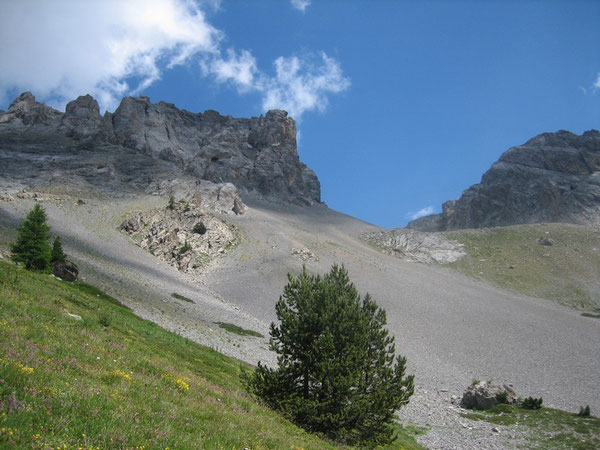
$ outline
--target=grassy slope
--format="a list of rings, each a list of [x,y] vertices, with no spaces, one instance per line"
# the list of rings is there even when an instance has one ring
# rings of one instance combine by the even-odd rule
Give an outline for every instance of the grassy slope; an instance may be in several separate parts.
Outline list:
[[[488,411],[475,411],[463,414],[463,417],[473,420],[483,420],[496,425],[505,426],[519,425],[523,428],[531,430],[528,448],[560,449],[595,449],[600,448],[600,419],[593,417],[579,417],[575,414],[557,410],[544,408],[537,410],[528,410],[519,406],[499,405]]]
[[[536,224],[504,227],[446,232],[446,236],[464,244],[468,256],[450,265],[457,270],[470,276],[490,282],[504,288],[540,298],[548,298],[569,306],[593,311],[600,306],[600,235],[600,231],[587,227],[563,224]],[[556,243],[551,246],[543,246],[536,243],[539,237],[552,238]]]
[[[261,406],[243,392],[239,375],[243,363],[191,342],[137,317],[112,299],[91,286],[65,283],[47,275],[30,273],[0,260],[0,447],[41,448],[79,448],[252,448],[329,448],[333,445],[299,429],[275,413]],[[420,448],[406,432],[394,446],[405,448]],[[81,321],[68,316],[67,312],[81,316]]]

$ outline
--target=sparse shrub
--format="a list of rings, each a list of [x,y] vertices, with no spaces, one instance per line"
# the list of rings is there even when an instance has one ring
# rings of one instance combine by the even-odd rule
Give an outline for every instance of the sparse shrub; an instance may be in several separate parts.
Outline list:
[[[308,274],[305,267],[299,277],[288,275],[289,282],[276,305],[276,313],[280,323],[271,325],[271,349],[278,354],[278,368],[272,369],[259,363],[257,369],[245,379],[247,386],[266,403],[305,429],[324,434],[339,441],[369,447],[387,444],[395,439],[392,424],[395,412],[408,402],[413,392],[413,376],[405,376],[406,359],[402,357],[395,358],[394,338],[386,330],[386,313],[367,294],[363,299],[349,279],[346,268],[334,265],[329,273],[322,277]]]
[[[37,203],[28,214],[24,221],[21,222],[18,228],[17,242],[11,246],[12,255],[12,259],[17,262],[22,263],[26,269],[44,271],[49,268],[51,256],[50,235],[50,228],[47,224],[47,216],[45,210]]]
[[[110,319],[108,316],[104,315],[102,315],[99,320],[100,325],[106,328],[108,328],[110,325]]]
[[[471,385],[474,386],[480,383],[480,380],[476,378],[473,378],[472,381]]]
[[[63,262],[66,260],[67,256],[64,252],[62,247],[62,243],[60,237],[56,237],[54,240],[52,248],[51,256],[51,260],[50,261],[52,264],[58,262]]]
[[[175,199],[173,195],[172,194],[169,198],[168,207],[171,211],[172,210],[175,208]]]
[[[543,401],[542,397],[538,398],[530,397],[528,397],[523,400],[522,404],[523,408],[534,410],[540,409],[542,406]]]
[[[190,206],[189,202],[185,202],[184,207],[184,212],[186,212],[190,211]]]
[[[496,398],[499,403],[504,404],[508,403],[508,392],[504,391],[496,395]]]
[[[190,244],[189,244],[187,240],[186,240],[183,246],[180,248],[179,253],[182,254],[183,254],[191,250],[192,250],[192,248]]]
[[[193,233],[203,235],[206,233],[207,229],[205,225],[202,221],[200,221],[195,224],[193,228]]]
[[[579,410],[578,416],[583,417],[589,417],[591,414],[590,406],[588,405],[584,407],[580,407],[580,412]]]

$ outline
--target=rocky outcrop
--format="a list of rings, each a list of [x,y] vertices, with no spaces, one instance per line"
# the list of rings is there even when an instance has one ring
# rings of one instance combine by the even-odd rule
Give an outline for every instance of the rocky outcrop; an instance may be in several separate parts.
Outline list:
[[[481,381],[475,382],[464,392],[461,402],[461,406],[465,408],[471,408],[484,410],[492,408],[500,403],[511,404],[517,403],[517,396],[511,385],[500,385],[490,382]]]
[[[0,124],[7,124],[12,123],[17,127],[25,125],[28,126],[40,124],[45,125],[54,124],[63,116],[60,112],[43,104],[37,102],[31,92],[24,92],[14,100],[7,111],[0,115]]]
[[[260,117],[246,119],[223,116],[217,112],[191,113],[164,102],[153,105],[147,97],[124,98],[116,111],[100,117],[98,103],[88,94],[68,103],[64,114],[36,101],[31,93],[24,93],[13,102],[8,110],[0,115],[0,179],[13,180],[20,188],[61,183],[102,185],[106,190],[131,189],[158,190],[162,183],[177,180],[180,185],[189,185],[202,179],[216,184],[233,183],[242,195],[274,201],[306,205],[320,202],[320,184],[314,172],[300,162],[297,150],[295,121],[284,111],[273,110]]]
[[[383,252],[406,260],[427,263],[432,263],[447,264],[458,260],[466,255],[462,244],[447,238],[440,234],[433,234],[403,229],[393,229],[362,233],[361,238],[368,243],[376,247]]]
[[[131,236],[140,247],[184,272],[193,273],[204,268],[211,259],[217,256],[225,254],[230,248],[234,247],[237,241],[237,234],[235,226],[226,223],[195,204],[184,200],[179,200],[161,210],[138,213],[123,222],[120,229]]]
[[[545,222],[560,222],[582,224],[597,223],[600,219],[600,131],[592,130],[579,135],[565,131],[541,134],[521,146],[511,148],[502,155],[482,177],[481,183],[472,186],[463,192],[459,199],[443,203],[443,213],[418,219],[409,223],[408,228],[424,231],[436,231]]]
[[[243,215],[246,211],[247,207],[241,199],[235,186],[230,183],[202,183],[193,191],[190,197],[190,201],[197,206],[202,208],[220,213],[227,214]]]

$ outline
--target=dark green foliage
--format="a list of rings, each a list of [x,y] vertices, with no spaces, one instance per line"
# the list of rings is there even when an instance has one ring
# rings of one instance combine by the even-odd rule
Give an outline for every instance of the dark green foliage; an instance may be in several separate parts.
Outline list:
[[[168,207],[171,210],[173,210],[175,206],[175,199],[173,195],[172,194],[169,198]]]
[[[541,408],[542,406],[543,401],[542,397],[538,398],[528,397],[523,400],[522,405],[524,408],[529,409],[536,410]]]
[[[60,237],[56,237],[53,243],[51,254],[51,258],[50,262],[53,263],[58,262],[62,262],[66,260],[67,256],[64,252],[62,247],[62,243]]]
[[[184,296],[177,293],[172,293],[171,296],[172,297],[177,299],[183,301],[190,303],[195,303],[193,300],[189,298]]]
[[[189,202],[185,202],[184,207],[184,212],[186,212],[190,211],[191,208]]]
[[[50,228],[47,224],[47,216],[44,209],[37,203],[33,209],[29,212],[25,220],[19,225],[18,230],[17,242],[11,248],[13,260],[23,264],[26,269],[43,271],[49,268],[51,256],[50,235]]]
[[[236,334],[244,336],[245,335],[257,337],[264,337],[262,334],[252,330],[245,329],[234,324],[222,322],[218,322],[219,327]]]
[[[508,401],[508,392],[504,391],[496,395],[496,398],[499,403],[506,404]]]
[[[179,253],[182,254],[187,252],[191,250],[192,248],[190,244],[189,244],[187,240],[186,240],[183,246],[180,248]]]
[[[579,410],[578,416],[585,417],[589,417],[591,413],[590,406],[588,405],[585,407],[580,407],[580,412]]]
[[[288,275],[289,282],[275,307],[280,324],[271,324],[271,349],[278,354],[278,368],[271,369],[259,363],[258,369],[246,379],[250,390],[263,399],[266,403],[309,431],[322,433],[334,439],[348,443],[372,446],[387,444],[395,439],[392,424],[395,411],[407,403],[413,392],[413,376],[405,376],[405,358],[395,358],[394,339],[385,328],[387,315],[367,294],[363,300],[349,279],[346,268],[334,265],[329,273],[322,277],[308,274],[305,267],[299,277]]]
[[[201,221],[195,224],[193,228],[193,233],[203,235],[206,233],[207,229],[203,222]]]

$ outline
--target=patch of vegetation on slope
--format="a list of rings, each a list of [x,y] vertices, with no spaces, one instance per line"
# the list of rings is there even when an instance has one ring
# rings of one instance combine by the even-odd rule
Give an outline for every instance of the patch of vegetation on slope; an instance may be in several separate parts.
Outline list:
[[[262,334],[253,330],[245,329],[234,324],[222,322],[218,322],[219,327],[224,329],[232,333],[244,336],[264,337]]]
[[[239,376],[243,363],[164,330],[149,321],[141,319],[92,286],[67,283],[43,274],[33,273],[0,261],[0,401],[0,447],[33,448],[90,448],[330,448],[335,445],[307,433],[258,403],[243,391]],[[419,448],[412,437],[414,430],[405,431],[398,425],[401,435],[395,446]]]
[[[575,308],[596,311],[600,306],[600,280],[597,275],[600,271],[600,230],[577,225],[549,223],[479,229],[459,230],[443,233],[449,238],[457,241],[464,245],[467,256],[449,265],[455,269],[469,276],[490,282],[503,288],[520,292],[530,296],[550,299]],[[537,241],[541,238],[551,240],[552,245],[542,245]]]
[[[473,420],[480,420],[501,426],[517,426],[531,431],[527,448],[561,449],[565,448],[576,449],[585,449],[600,448],[600,419],[591,416],[583,417],[567,412],[548,408],[536,409],[526,409],[520,406],[500,404],[487,411],[477,411],[461,414],[466,418]]]

